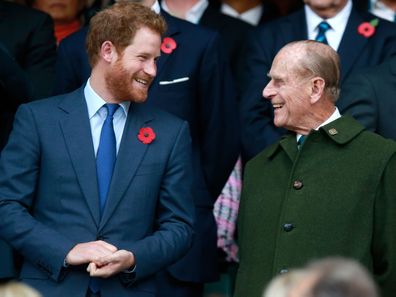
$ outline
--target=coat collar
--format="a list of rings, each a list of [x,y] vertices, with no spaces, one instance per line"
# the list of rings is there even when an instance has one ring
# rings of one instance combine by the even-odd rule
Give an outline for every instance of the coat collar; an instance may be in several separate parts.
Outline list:
[[[329,138],[334,142],[340,145],[345,145],[351,141],[362,132],[365,128],[350,116],[341,116],[340,118],[322,127],[317,131],[312,131],[311,133],[320,133],[324,136]],[[297,152],[296,136],[295,133],[289,132],[288,134],[283,136],[281,140],[271,146],[263,153],[267,158],[271,158],[275,155],[282,149],[288,154],[291,159],[294,159],[294,157]],[[309,140],[309,134],[307,138],[305,141]]]

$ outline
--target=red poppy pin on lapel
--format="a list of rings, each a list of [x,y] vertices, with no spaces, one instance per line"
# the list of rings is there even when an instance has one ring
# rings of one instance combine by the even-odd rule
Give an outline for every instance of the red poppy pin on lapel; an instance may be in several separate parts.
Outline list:
[[[156,137],[156,135],[151,127],[144,127],[139,130],[138,139],[144,144],[149,144],[154,141],[154,140]]]
[[[368,22],[364,22],[359,25],[358,29],[358,33],[366,38],[368,38],[375,34],[375,27],[377,26],[379,22],[378,18],[376,18]]]
[[[176,50],[177,45],[176,41],[173,38],[169,37],[165,37],[162,42],[161,46],[161,50],[163,53],[170,54],[172,53],[175,48]]]

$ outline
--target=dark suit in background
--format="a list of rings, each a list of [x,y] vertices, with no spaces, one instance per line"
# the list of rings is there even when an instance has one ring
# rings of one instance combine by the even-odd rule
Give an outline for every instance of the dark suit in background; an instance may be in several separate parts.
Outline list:
[[[396,55],[382,64],[377,66],[365,69],[353,75],[345,82],[341,91],[341,96],[337,103],[341,112],[350,114],[369,130],[379,134],[386,138],[390,138],[396,140],[396,127],[394,123],[396,112]]]
[[[150,88],[146,104],[156,106],[186,120],[190,126],[193,148],[193,192],[196,211],[195,235],[192,247],[185,257],[168,268],[170,275],[178,281],[200,285],[206,282],[218,279],[217,254],[217,243],[216,225],[213,215],[213,206],[236,161],[239,152],[238,121],[236,105],[236,96],[229,68],[219,44],[218,34],[174,17],[162,11],[161,13],[168,25],[168,30],[164,37],[173,37],[178,47],[169,54],[162,53],[157,64],[158,69],[156,78]],[[78,87],[89,74],[90,70],[84,45],[86,29],[69,36],[60,44],[57,67],[57,92],[62,93]],[[176,296],[169,292],[159,289],[164,296]],[[184,79],[180,82],[174,81],[179,78]]]
[[[1,45],[0,56],[1,78],[0,94],[1,98],[0,121],[0,152],[4,146],[11,130],[15,112],[18,106],[23,102],[47,96],[51,94],[53,85],[54,69],[56,54],[56,45],[53,30],[53,22],[49,16],[41,12],[19,5],[5,1],[0,0],[0,41]],[[12,278],[16,276],[16,272],[12,259],[12,250],[0,239],[0,279]]]
[[[268,80],[263,78],[270,68],[274,57],[281,47],[290,42],[307,39],[307,29],[305,11],[302,9],[294,13],[259,27],[251,36],[246,54],[247,58],[247,67],[242,84],[247,86],[243,93],[241,105],[242,131],[243,156],[246,161],[250,159],[269,145],[275,142],[285,131],[274,126],[273,121],[273,108],[268,102],[262,98],[262,92]],[[373,20],[378,17],[365,12],[360,12],[352,8],[345,31],[337,51],[340,57],[341,65],[341,83],[353,72],[364,67],[379,64],[396,52],[396,25],[381,18],[373,36],[367,38],[359,34],[357,28],[361,23]]]

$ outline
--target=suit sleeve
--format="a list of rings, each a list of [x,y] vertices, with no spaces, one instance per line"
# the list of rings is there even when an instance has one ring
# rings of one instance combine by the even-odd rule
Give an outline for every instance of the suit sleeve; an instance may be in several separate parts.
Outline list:
[[[240,104],[241,122],[242,156],[244,161],[248,161],[269,145],[279,139],[281,135],[285,133],[285,130],[275,127],[273,123],[273,109],[270,101],[262,97],[262,92],[268,81],[267,75],[271,67],[272,61],[276,53],[271,52],[273,47],[271,41],[274,37],[268,32],[259,27],[249,36],[248,43],[246,50],[246,69],[243,75],[242,84],[244,87]]]
[[[377,129],[377,123],[378,109],[377,96],[375,90],[375,84],[369,76],[359,73],[351,76],[344,84],[337,105],[342,114],[349,114],[357,120],[369,130],[375,132]]]
[[[0,236],[24,256],[23,257],[35,265],[48,276],[56,281],[61,280],[63,262],[68,251],[76,244],[61,234],[52,230],[50,226],[45,225],[31,215],[34,211],[35,201],[35,191],[39,182],[41,153],[39,139],[33,114],[27,105],[21,105],[16,115],[13,131],[10,136],[9,142],[2,152],[0,162]]]
[[[381,182],[376,194],[375,211],[373,243],[372,249],[374,261],[373,268],[374,276],[382,292],[381,296],[386,297],[394,296],[394,292],[396,291],[396,243],[396,201],[395,197],[396,189],[396,154],[394,153],[388,162],[381,178]]]
[[[219,43],[218,35],[213,35],[206,48],[201,65],[201,70],[199,74],[199,89],[201,93],[198,108],[200,129],[201,155],[204,172],[209,191],[212,197],[217,198],[234,166],[240,151],[239,122],[238,117],[236,91],[230,68]]]
[[[24,65],[22,65],[26,72],[33,86],[33,91],[32,98],[36,99],[48,97],[52,94],[54,83],[54,71],[56,56],[56,43],[54,35],[53,22],[49,15],[40,14],[40,18],[38,18],[35,29],[31,32],[27,48],[25,49],[26,55],[24,58]]]
[[[176,138],[167,163],[165,173],[162,180],[158,203],[156,224],[158,227],[157,231],[141,240],[128,247],[118,247],[121,249],[126,249],[132,251],[135,256],[136,262],[136,278],[131,280],[131,282],[151,275],[164,268],[183,256],[187,251],[191,245],[193,233],[192,227],[194,218],[194,209],[191,189],[192,187],[191,141],[186,123],[183,123]]]

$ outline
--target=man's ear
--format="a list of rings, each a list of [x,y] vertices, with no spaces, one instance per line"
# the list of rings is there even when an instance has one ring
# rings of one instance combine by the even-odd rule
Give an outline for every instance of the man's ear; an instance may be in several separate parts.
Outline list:
[[[118,58],[117,52],[115,47],[111,41],[106,41],[102,43],[100,53],[101,57],[107,62],[110,63]]]
[[[315,104],[322,96],[324,92],[325,86],[325,82],[323,78],[319,77],[315,77],[311,79],[311,104]]]

